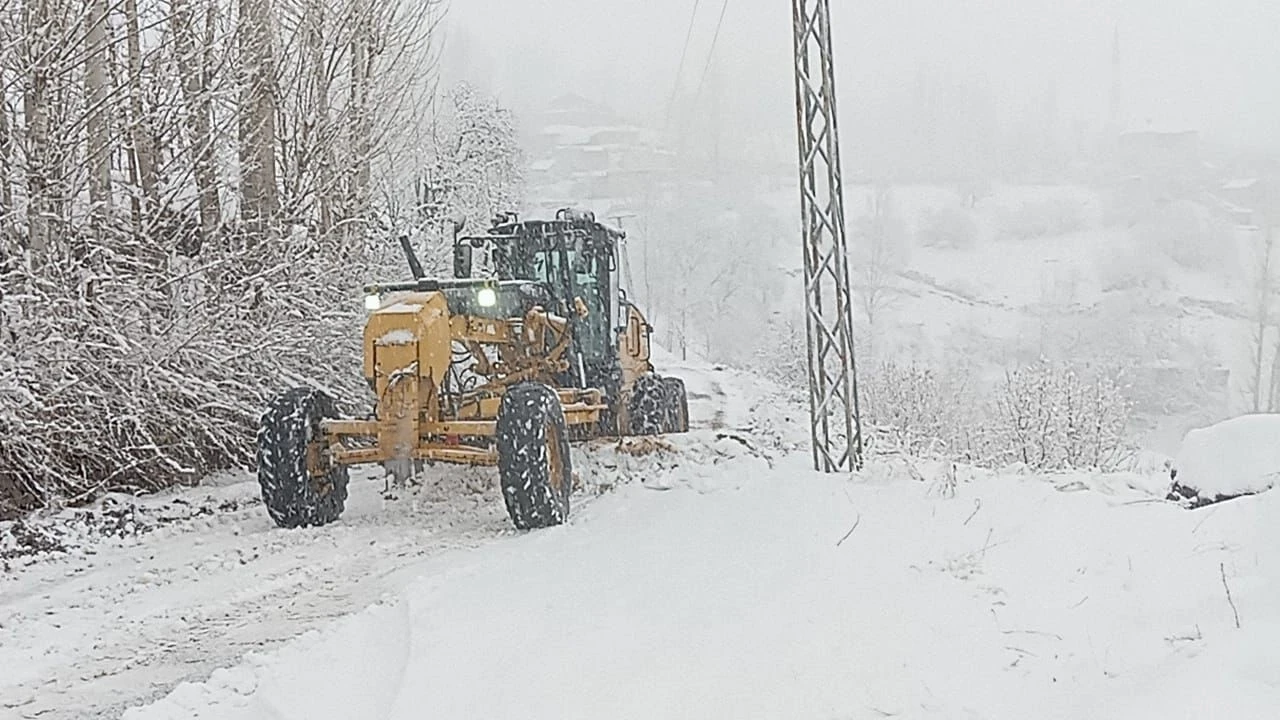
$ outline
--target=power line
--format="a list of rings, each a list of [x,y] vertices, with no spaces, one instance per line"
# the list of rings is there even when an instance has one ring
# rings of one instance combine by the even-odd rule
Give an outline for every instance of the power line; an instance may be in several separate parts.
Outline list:
[[[711,66],[714,59],[714,55],[718,40],[727,10],[729,0],[723,0],[722,6],[706,61],[695,94],[692,106],[695,110],[702,95],[704,85]]]
[[[666,110],[666,116],[664,122],[664,130],[669,126],[676,98],[678,94],[682,75],[690,44],[700,3],[700,0],[694,0],[693,7],[690,17],[686,34],[672,90]]]

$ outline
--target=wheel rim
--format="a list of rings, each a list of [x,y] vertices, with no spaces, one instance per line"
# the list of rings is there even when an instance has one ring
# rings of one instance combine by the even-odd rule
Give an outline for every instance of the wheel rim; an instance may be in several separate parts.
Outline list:
[[[563,494],[565,482],[564,461],[561,451],[560,430],[554,423],[548,423],[546,434],[548,453],[548,483],[557,494]]]

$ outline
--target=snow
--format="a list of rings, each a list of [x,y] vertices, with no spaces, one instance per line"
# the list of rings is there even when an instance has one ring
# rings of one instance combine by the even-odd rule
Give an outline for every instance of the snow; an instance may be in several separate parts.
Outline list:
[[[19,717],[243,720],[448,718],[875,717],[1159,720],[1203,717],[1272,718],[1280,701],[1280,556],[1280,494],[1269,493],[1193,512],[1162,500],[1168,477],[1155,457],[1119,474],[987,472],[906,458],[875,460],[854,477],[815,474],[802,447],[806,417],[751,375],[673,360],[658,349],[653,362],[687,381],[694,432],[575,449],[574,466],[583,482],[568,525],[529,533],[511,531],[489,470],[436,467],[428,485],[383,501],[381,478],[356,476],[343,520],[320,530],[277,531],[258,506],[190,518],[136,538],[93,545],[0,575],[0,706]],[[248,499],[256,487],[234,477],[227,486],[184,491],[177,496]]]
[[[416,339],[414,334],[411,330],[403,329],[396,329],[387,332],[377,339],[376,345],[404,345],[413,344]]]
[[[974,474],[946,499],[896,473],[853,481],[810,473],[803,458],[793,456],[773,471],[758,457],[685,465],[667,493],[626,485],[590,506],[568,526],[506,539],[460,557],[441,557],[417,566],[415,579],[393,598],[204,683],[183,686],[163,701],[126,713],[125,719],[443,718],[870,717],[1118,718],[1271,717],[1280,695],[1280,661],[1261,638],[1276,639],[1275,589],[1264,584],[1277,558],[1198,546],[1255,541],[1264,524],[1239,521],[1275,517],[1280,505],[1260,502],[1190,532],[1198,518],[1166,504],[1130,503],[1135,494],[1104,482],[1080,490],[1084,477],[1049,479]],[[1217,576],[1220,561],[1250,625],[1236,631]],[[564,669],[560,683],[547,668]]]
[[[383,309],[382,312],[387,313],[402,313],[411,314],[420,312],[423,306],[419,304],[399,302]]]
[[[1261,492],[1274,487],[1280,474],[1280,415],[1266,414],[1250,414],[1236,417],[1210,426],[1189,431],[1184,438],[1173,467],[1177,470],[1177,483],[1197,491],[1201,497],[1208,499],[1218,496],[1227,497]]]

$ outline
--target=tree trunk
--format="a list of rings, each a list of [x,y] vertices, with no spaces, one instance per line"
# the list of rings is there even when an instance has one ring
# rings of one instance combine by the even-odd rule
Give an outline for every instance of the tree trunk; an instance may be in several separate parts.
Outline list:
[[[348,193],[350,203],[347,218],[363,218],[367,211],[369,198],[370,162],[369,92],[372,51],[373,11],[369,0],[354,0],[352,4],[355,24],[351,50],[351,106],[349,132],[349,145],[351,157]]]
[[[1280,408],[1280,326],[1272,326],[1276,328],[1277,337],[1272,346],[1271,366],[1265,411],[1269,413],[1277,412]]]
[[[214,138],[212,134],[211,102],[207,79],[209,68],[203,66],[204,55],[197,50],[189,0],[171,0],[171,11],[178,66],[187,107],[186,122],[190,145],[190,157],[197,191],[202,242],[209,243],[217,234],[221,217],[221,211],[218,193]]]
[[[278,205],[275,165],[276,123],[275,71],[272,44],[272,0],[240,0],[240,56],[242,72],[240,117],[241,205],[241,219],[250,236],[250,244],[258,244],[270,233]]]
[[[25,153],[27,160],[26,177],[28,204],[29,247],[33,264],[40,265],[49,249],[51,239],[50,162],[49,134],[50,130],[50,70],[48,66],[49,34],[52,20],[47,0],[31,0],[23,6],[26,45],[25,60],[29,69],[24,91],[23,106],[26,134]]]
[[[311,173],[317,206],[317,234],[324,237],[333,226],[334,188],[332,184],[332,152],[328,142],[330,122],[329,87],[330,83],[325,55],[324,36],[326,20],[326,2],[322,0],[309,0],[307,8],[307,36],[308,58],[311,65],[311,109],[314,114],[313,121],[305,125],[304,153],[308,160],[308,165],[299,171]]]
[[[158,201],[155,151],[150,122],[144,110],[142,87],[142,65],[140,45],[140,30],[137,5],[137,0],[124,0],[127,40],[131,141],[131,168],[142,191],[142,202],[134,201],[135,222],[140,232],[144,218],[150,214]]]
[[[1253,387],[1253,412],[1260,412],[1263,407],[1263,400],[1266,390],[1263,380],[1267,329],[1270,324],[1270,299],[1272,282],[1270,268],[1273,239],[1268,221],[1264,230],[1265,234],[1262,249],[1263,256],[1260,263],[1256,291],[1257,306],[1255,308],[1255,347]]]
[[[13,202],[11,185],[12,143],[7,107],[6,103],[0,102],[0,221],[12,212]],[[0,88],[6,87],[6,75],[4,62],[0,62]],[[5,46],[0,46],[0,58],[4,57]],[[0,34],[0,43],[8,39]],[[0,246],[4,240],[0,237]]]
[[[86,0],[86,42],[88,46],[86,54],[85,91],[86,100],[87,160],[89,171],[89,192],[92,205],[92,216],[96,224],[111,211],[111,161],[112,151],[110,145],[111,132],[108,105],[110,90],[108,86],[108,47],[106,29],[108,7],[107,0]]]

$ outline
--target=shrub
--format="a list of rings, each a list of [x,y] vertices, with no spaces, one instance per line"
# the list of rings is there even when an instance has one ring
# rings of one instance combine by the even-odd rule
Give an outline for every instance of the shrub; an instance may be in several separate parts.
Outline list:
[[[1000,384],[983,386],[963,371],[946,372],[918,365],[881,364],[859,374],[864,425],[868,437],[873,438],[872,453],[899,452],[917,456],[938,456],[995,469],[1017,462],[1035,471],[1075,468],[1116,469],[1130,454],[1125,435],[1131,408],[1116,377],[1103,372],[1082,373],[1065,364],[1039,362],[1009,372]]]
[[[135,258],[112,257],[78,288],[69,272],[65,278],[13,269],[0,277],[4,310],[0,345],[0,519],[31,508],[88,501],[107,491],[137,493],[195,481],[208,472],[251,466],[258,418],[271,397],[290,386],[319,385],[346,401],[362,402],[368,399],[360,368],[360,328],[363,313],[356,290],[364,279],[362,267],[314,261],[315,248],[267,249],[237,253],[207,249],[199,260],[205,271],[180,280],[160,259],[148,273],[119,266]]]

